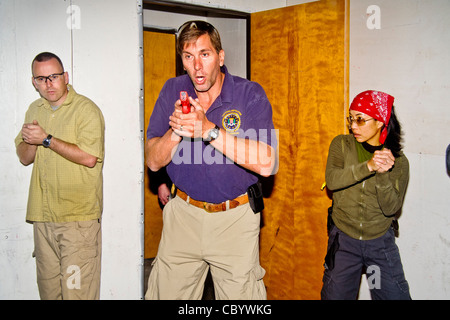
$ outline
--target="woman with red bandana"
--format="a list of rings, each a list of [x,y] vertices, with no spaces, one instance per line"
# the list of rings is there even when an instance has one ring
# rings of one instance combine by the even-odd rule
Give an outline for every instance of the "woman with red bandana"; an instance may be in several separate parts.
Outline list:
[[[333,194],[333,204],[329,224],[328,251],[325,260],[325,269],[321,295],[322,299],[357,299],[362,272],[366,274],[372,299],[410,299],[409,287],[405,278],[398,248],[395,242],[393,223],[402,207],[409,176],[409,165],[408,160],[401,150],[401,128],[394,111],[394,97],[383,92],[370,90],[358,94],[351,104],[348,120],[351,134],[336,136],[330,146],[326,169],[326,186]]]

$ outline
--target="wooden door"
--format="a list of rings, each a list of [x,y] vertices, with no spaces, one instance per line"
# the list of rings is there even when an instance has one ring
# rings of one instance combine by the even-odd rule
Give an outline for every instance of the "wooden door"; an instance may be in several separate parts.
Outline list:
[[[347,29],[346,0],[324,0],[310,3],[251,14],[251,80],[258,82],[263,86],[272,104],[275,128],[279,130],[279,172],[270,180],[274,189],[265,201],[261,234],[261,262],[267,273],[264,279],[269,299],[320,299],[320,291],[322,286],[323,262],[326,253],[327,237],[326,225],[327,209],[332,203],[325,191],[320,191],[324,181],[326,161],[330,142],[337,135],[345,132],[345,117],[347,106]]]
[[[170,78],[176,76],[176,62],[175,35],[148,31],[144,31],[144,36],[143,40],[144,46],[144,103],[145,107],[144,114],[144,131],[146,132],[149,121],[154,105],[161,90],[165,82]],[[161,180],[159,175],[152,173],[146,165],[146,174],[144,180],[144,208],[144,258],[152,258],[156,256],[162,229],[162,209],[158,203],[157,188]]]

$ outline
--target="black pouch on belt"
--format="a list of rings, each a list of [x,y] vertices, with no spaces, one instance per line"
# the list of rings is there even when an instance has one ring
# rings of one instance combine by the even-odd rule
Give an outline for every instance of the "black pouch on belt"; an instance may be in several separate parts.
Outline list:
[[[332,216],[333,206],[332,206],[328,208],[327,225],[327,231],[329,237],[332,228],[334,224],[333,219],[332,221]]]
[[[330,247],[327,252],[325,259],[325,266],[329,271],[333,270],[335,265],[335,255],[339,248],[339,233],[336,233],[336,234],[332,243]]]
[[[256,213],[260,212],[264,209],[264,205],[262,187],[261,183],[258,180],[258,182],[250,186],[247,190],[250,207],[251,207],[254,213]]]

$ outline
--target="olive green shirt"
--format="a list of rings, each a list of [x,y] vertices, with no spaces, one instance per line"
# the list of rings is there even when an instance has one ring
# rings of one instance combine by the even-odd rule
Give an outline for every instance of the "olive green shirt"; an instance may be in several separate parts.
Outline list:
[[[46,99],[40,98],[31,104],[25,115],[25,123],[30,123],[35,119],[46,132],[63,141],[77,145],[80,149],[98,158],[97,163],[92,169],[88,167],[71,162],[50,149],[41,145],[37,147],[36,155],[34,161],[30,185],[26,221],[56,222],[86,221],[100,218],[103,207],[103,179],[102,175],[104,152],[104,120],[101,110],[89,99],[76,93],[74,89],[69,85],[69,92],[63,104],[54,111]],[[23,140],[20,132],[15,139],[16,148]]]
[[[353,135],[339,135],[333,139],[330,145],[326,169],[326,187],[333,192],[333,206],[332,219],[337,227],[352,238],[363,240],[375,239],[383,235],[388,230],[395,215],[402,207],[409,178],[409,161],[403,153],[395,159],[395,163],[392,169],[385,173],[370,172],[367,166],[367,161],[359,163],[355,142]]]

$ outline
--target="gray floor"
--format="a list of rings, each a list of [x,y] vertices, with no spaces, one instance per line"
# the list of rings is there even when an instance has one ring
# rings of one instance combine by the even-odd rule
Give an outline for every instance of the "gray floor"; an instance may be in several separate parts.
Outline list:
[[[203,295],[202,300],[215,300],[213,283],[210,272],[208,275],[205,281],[205,286]],[[148,282],[148,278],[150,274],[151,270],[151,265],[153,261],[153,259],[144,259],[144,294],[147,290]]]

